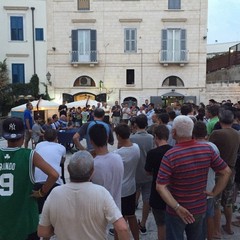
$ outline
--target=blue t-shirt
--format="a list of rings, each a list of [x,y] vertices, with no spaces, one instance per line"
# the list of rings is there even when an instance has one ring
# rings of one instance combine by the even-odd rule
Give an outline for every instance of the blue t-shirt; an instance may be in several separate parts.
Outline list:
[[[24,126],[26,130],[27,128],[26,123],[26,119],[30,120],[29,121],[30,127],[30,129],[32,129],[33,123],[32,111],[28,109],[27,108],[24,112]]]

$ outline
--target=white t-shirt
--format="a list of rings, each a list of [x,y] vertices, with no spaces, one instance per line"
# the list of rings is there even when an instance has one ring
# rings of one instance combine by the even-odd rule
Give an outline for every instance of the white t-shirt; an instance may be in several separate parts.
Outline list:
[[[48,197],[45,203],[40,220],[40,225],[44,226],[48,226],[52,225],[58,240],[83,240],[92,239],[103,240],[107,239],[106,233],[107,223],[113,223],[122,217],[121,213],[110,194],[104,187],[94,184],[90,182],[76,183],[71,182],[61,186],[54,188]]]
[[[92,178],[92,182],[96,184],[100,185],[104,187],[109,191],[113,198],[117,206],[121,209],[121,197],[122,183],[124,171],[123,163],[122,159],[120,155],[115,153],[108,153],[105,155],[99,155],[94,158],[94,172]]]
[[[133,143],[133,145],[129,147],[121,147],[121,148],[114,151],[115,152],[119,154],[122,158],[123,163],[124,167],[124,173],[122,187],[122,192],[121,196],[124,197],[130,196],[136,192],[136,185],[135,176],[137,167],[140,157],[140,151],[139,146],[135,143]]]
[[[62,159],[62,157],[65,157],[66,155],[66,151],[65,147],[58,143],[54,142],[52,142],[44,141],[37,144],[36,147],[35,151],[49,164],[60,174],[58,175],[61,176],[61,170],[60,163]],[[47,178],[47,175],[38,168],[35,168],[35,182],[45,182]],[[61,180],[60,176],[56,183],[61,184],[62,184],[62,178]]]

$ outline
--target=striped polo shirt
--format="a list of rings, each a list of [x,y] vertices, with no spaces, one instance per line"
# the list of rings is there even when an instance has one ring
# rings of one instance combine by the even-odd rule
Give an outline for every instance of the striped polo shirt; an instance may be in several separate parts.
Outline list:
[[[162,160],[157,179],[157,184],[168,185],[169,190],[178,203],[195,215],[198,214],[203,214],[206,210],[206,194],[203,193],[206,189],[207,179],[209,167],[210,167],[217,172],[227,167],[227,165],[213,149],[209,144],[202,142],[196,142],[195,140],[191,140],[176,145],[165,154]],[[173,215],[176,215],[175,211],[168,206],[167,208],[167,212]]]

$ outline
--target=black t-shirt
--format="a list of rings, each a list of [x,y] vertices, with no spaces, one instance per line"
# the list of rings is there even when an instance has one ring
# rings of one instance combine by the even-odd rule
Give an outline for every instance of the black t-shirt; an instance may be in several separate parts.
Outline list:
[[[145,169],[147,172],[151,172],[153,174],[153,178],[152,182],[151,191],[149,202],[150,206],[156,209],[162,209],[162,210],[166,209],[166,204],[162,199],[159,194],[156,190],[156,181],[158,173],[162,158],[167,151],[173,147],[171,146],[167,144],[168,145],[164,145],[151,150],[147,153],[146,163],[145,165]]]
[[[114,105],[112,108],[112,116],[116,117],[120,117],[121,115],[121,109],[120,105]]]

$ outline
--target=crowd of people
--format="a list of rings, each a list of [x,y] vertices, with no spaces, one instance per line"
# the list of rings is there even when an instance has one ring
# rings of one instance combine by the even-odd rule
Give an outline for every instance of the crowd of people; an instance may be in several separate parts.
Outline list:
[[[0,149],[0,222],[0,239],[13,239],[26,240],[43,238],[48,239],[55,234],[59,240],[74,239],[106,239],[107,224],[113,224],[108,233],[114,235],[114,239],[140,239],[140,234],[148,234],[147,223],[150,212],[154,215],[158,233],[158,240],[184,240],[184,232],[189,240],[221,239],[223,230],[227,235],[234,235],[232,225],[240,227],[240,219],[232,220],[237,193],[240,188],[240,102],[234,104],[229,100],[220,103],[211,98],[206,106],[202,103],[198,105],[176,101],[166,107],[156,106],[147,100],[139,107],[133,102],[130,107],[127,102],[120,105],[117,100],[112,108],[106,103],[97,106],[67,109],[65,102],[59,106],[58,112],[42,124],[39,118],[32,120],[32,103],[27,103],[23,121],[13,117],[6,119],[3,124],[3,136],[7,141],[8,147]],[[57,130],[78,128],[72,139],[77,152],[72,155],[68,167],[70,182],[63,184],[61,167],[66,157],[66,149],[57,142]],[[141,198],[143,204],[141,217],[137,219],[135,211]],[[28,149],[28,143],[32,137],[36,145],[34,150]],[[109,151],[108,144],[113,145],[115,140],[117,147],[113,152]],[[221,227],[221,210],[225,216],[226,223]],[[82,144],[82,139],[86,139],[86,144]],[[39,224],[37,214],[41,214]]]

